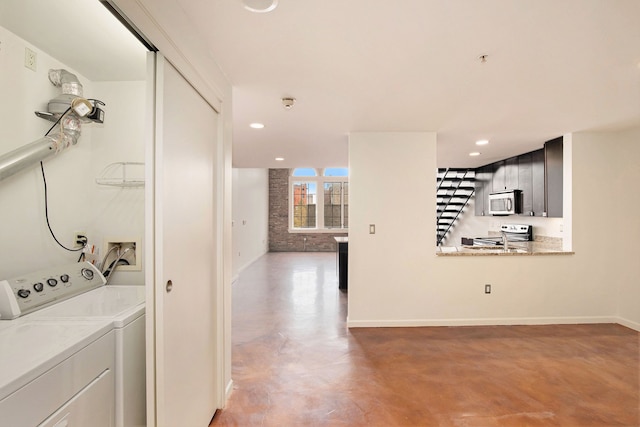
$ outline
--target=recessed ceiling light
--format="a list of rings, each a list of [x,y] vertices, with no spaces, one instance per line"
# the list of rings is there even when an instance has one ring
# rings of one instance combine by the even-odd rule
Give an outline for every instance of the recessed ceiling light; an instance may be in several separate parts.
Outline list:
[[[285,159],[281,157],[276,157],[275,160],[278,161],[284,161]]]
[[[485,145],[486,145],[490,142],[487,140],[477,140],[475,144],[480,146]]]
[[[249,126],[254,129],[261,129],[265,127],[264,124],[255,122],[257,123],[251,123]]]
[[[242,0],[245,9],[252,12],[257,13],[265,13],[273,11],[278,5],[278,0]]]
[[[473,152],[469,153],[469,156],[478,156],[482,153],[478,152]]]

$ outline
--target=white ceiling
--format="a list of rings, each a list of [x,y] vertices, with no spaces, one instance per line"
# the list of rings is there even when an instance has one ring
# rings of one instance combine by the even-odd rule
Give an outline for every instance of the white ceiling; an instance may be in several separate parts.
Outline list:
[[[97,0],[0,0],[0,25],[76,71],[92,81],[127,81],[144,80],[146,76],[146,48]]]
[[[348,133],[356,131],[437,131],[439,166],[473,167],[541,147],[544,141],[569,132],[626,127],[640,123],[640,0],[280,0],[274,12],[258,14],[243,9],[241,0],[177,0],[209,47],[212,55],[233,83],[234,167],[346,166],[348,162]],[[476,159],[468,156],[478,138],[492,141]],[[285,111],[279,101],[287,95],[298,99],[293,109]],[[250,129],[248,125],[255,121],[266,124],[263,130]],[[488,61],[482,64],[477,57],[488,54]],[[276,163],[277,156],[287,159]]]
[[[541,147],[543,142],[571,131],[623,128],[640,124],[640,0],[280,0],[274,12],[258,14],[243,9],[241,0],[177,0],[209,47],[211,54],[233,84],[233,128],[234,167],[348,166],[348,133],[356,131],[434,131],[438,133],[438,164],[443,167],[474,167]],[[96,0],[0,0],[0,24],[93,80],[139,80],[145,76],[144,47]],[[490,139],[490,145],[480,148],[481,157],[468,157],[477,139]],[[285,111],[280,102],[285,95],[298,99],[293,109]],[[249,129],[249,123],[259,121],[267,126],[261,130]],[[488,54],[487,62],[482,64],[477,57]],[[285,157],[285,162],[275,162],[274,157]]]

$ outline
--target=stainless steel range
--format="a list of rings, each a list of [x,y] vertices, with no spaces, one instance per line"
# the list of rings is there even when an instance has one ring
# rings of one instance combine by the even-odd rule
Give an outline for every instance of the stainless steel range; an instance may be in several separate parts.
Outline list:
[[[478,246],[504,246],[505,243],[510,242],[522,242],[533,241],[532,225],[516,224],[503,224],[501,227],[501,235],[499,236],[478,237],[473,239],[473,245]]]

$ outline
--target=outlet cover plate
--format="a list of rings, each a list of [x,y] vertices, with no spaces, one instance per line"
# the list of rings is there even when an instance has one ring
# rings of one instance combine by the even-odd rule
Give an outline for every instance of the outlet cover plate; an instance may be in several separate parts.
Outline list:
[[[25,51],[24,66],[27,68],[33,70],[31,71],[36,71],[37,67],[37,56],[36,52],[32,50],[27,47],[25,47]]]

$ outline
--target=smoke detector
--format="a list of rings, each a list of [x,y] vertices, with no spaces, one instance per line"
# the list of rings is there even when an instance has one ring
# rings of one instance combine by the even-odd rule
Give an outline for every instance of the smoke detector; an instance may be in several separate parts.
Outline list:
[[[286,98],[282,98],[282,103],[285,110],[290,110],[293,106],[295,103],[295,98],[285,97]]]

